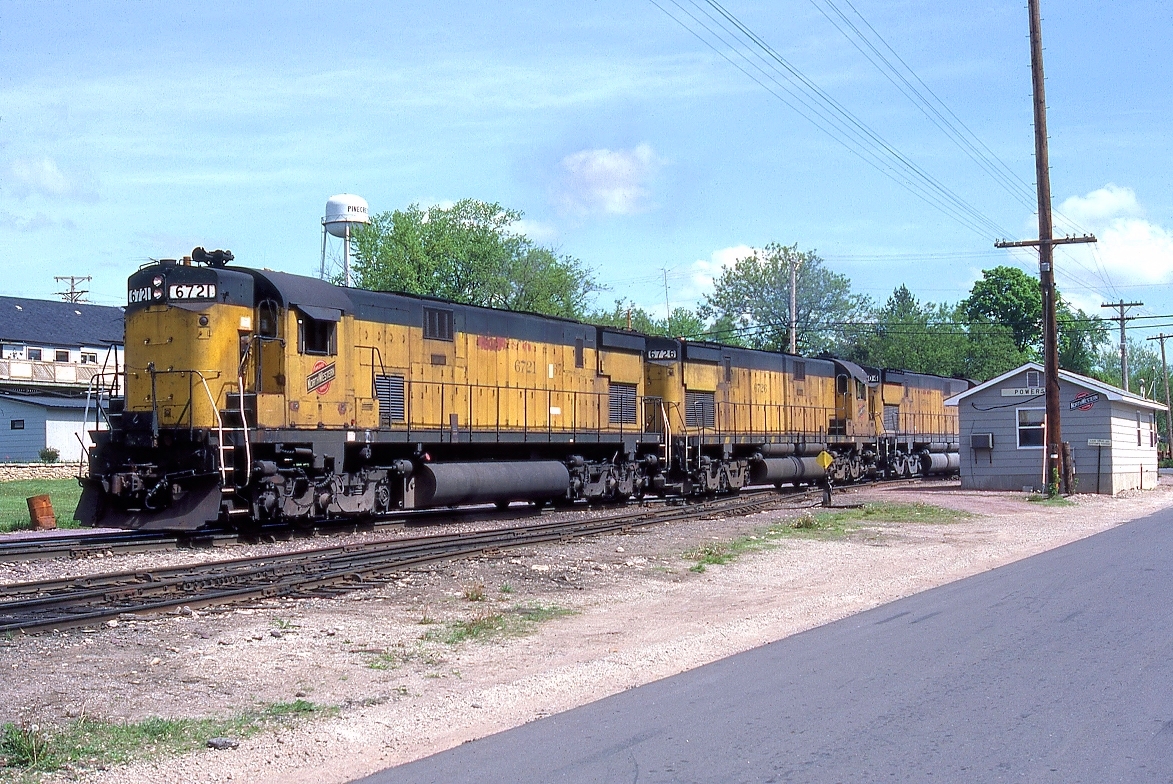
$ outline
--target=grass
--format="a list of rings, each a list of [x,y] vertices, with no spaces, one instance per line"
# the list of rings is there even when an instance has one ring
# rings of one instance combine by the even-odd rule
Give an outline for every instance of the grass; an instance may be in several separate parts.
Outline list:
[[[875,524],[890,523],[908,523],[931,524],[949,523],[971,516],[967,513],[921,503],[909,504],[883,502],[864,504],[856,508],[816,512],[809,511],[792,521],[773,525],[756,533],[727,541],[706,544],[685,552],[685,559],[696,561],[689,571],[702,573],[711,565],[725,564],[748,552],[770,548],[781,538],[840,538],[855,530]]]
[[[78,524],[71,518],[80,496],[81,488],[75,478],[66,479],[37,479],[0,482],[0,533],[16,530],[29,529],[31,525],[26,499],[32,496],[46,494],[50,495],[58,526],[62,528],[76,528]]]
[[[484,585],[480,583],[476,583],[464,587],[463,591],[463,595],[466,600],[478,602],[485,600],[485,590]]]
[[[516,606],[500,612],[485,612],[468,621],[458,621],[450,623],[442,632],[435,632],[425,635],[425,639],[438,640],[453,646],[470,641],[484,641],[523,636],[534,632],[539,624],[548,620],[575,614],[575,611],[553,605],[536,605]]]
[[[201,718],[169,719],[154,717],[135,722],[112,722],[84,716],[60,727],[39,728],[35,725],[4,724],[0,729],[0,756],[4,767],[29,773],[58,771],[68,766],[75,768],[95,768],[182,753],[204,747],[210,738],[223,736],[239,739],[315,716],[333,715],[337,710],[299,699],[292,702],[271,704],[259,710],[242,713],[228,718]]]

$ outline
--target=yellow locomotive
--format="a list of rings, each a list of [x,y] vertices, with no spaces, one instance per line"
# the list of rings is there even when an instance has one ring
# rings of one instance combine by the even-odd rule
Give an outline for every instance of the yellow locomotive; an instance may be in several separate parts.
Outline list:
[[[227,266],[231,253],[194,251],[191,261],[152,263],[129,277],[126,316],[126,394],[121,406],[106,412],[110,428],[97,431],[76,517],[85,524],[150,529],[187,529],[383,514],[394,510],[477,503],[608,501],[650,494],[694,495],[733,492],[750,483],[807,483],[956,470],[957,421],[942,401],[967,387],[963,380],[863,368],[835,358],[811,358],[646,335],[533,314],[501,311],[406,295],[345,288],[288,273]],[[835,460],[826,470],[814,458],[826,450]]]

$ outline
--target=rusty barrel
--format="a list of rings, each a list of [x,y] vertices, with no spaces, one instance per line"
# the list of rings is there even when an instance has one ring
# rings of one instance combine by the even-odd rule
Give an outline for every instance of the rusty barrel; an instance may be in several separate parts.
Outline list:
[[[56,528],[56,521],[50,497],[48,494],[29,497],[26,499],[30,515],[30,519],[34,529],[43,530]]]

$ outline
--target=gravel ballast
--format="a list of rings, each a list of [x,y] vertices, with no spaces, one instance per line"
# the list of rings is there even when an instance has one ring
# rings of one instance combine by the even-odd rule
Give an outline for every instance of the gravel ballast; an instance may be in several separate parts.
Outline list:
[[[1016,494],[967,492],[950,483],[877,487],[837,495],[837,503],[926,503],[967,512],[970,516],[944,523],[873,523],[840,537],[787,537],[700,572],[684,553],[784,524],[802,514],[796,510],[768,512],[746,518],[656,526],[630,534],[538,547],[406,573],[386,586],[330,599],[275,600],[232,609],[182,611],[150,619],[125,618],[100,628],[1,640],[0,720],[53,725],[81,715],[117,720],[224,716],[301,698],[338,712],[242,740],[230,753],[208,749],[173,758],[68,774],[92,782],[190,782],[194,781],[343,782],[722,658],[929,588],[984,571],[1087,536],[1173,505],[1167,478],[1158,489],[1119,497],[1076,496],[1071,506],[1043,506]],[[66,562],[0,565],[0,582],[257,554],[287,544],[209,552],[159,553]]]

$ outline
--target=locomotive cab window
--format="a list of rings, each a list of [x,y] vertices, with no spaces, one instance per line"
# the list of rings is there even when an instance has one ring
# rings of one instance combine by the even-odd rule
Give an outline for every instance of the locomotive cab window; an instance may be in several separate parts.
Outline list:
[[[445,341],[453,341],[453,311],[426,307],[423,309],[424,315],[424,338]]]
[[[332,321],[313,318],[302,313],[298,318],[299,346],[300,353],[310,355],[336,355],[336,322]]]

